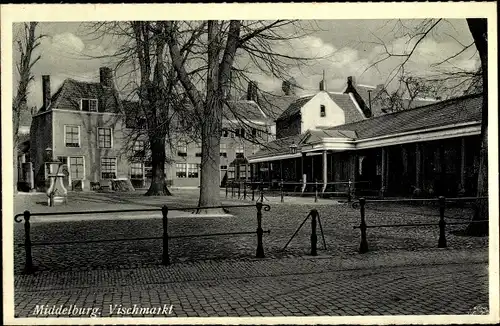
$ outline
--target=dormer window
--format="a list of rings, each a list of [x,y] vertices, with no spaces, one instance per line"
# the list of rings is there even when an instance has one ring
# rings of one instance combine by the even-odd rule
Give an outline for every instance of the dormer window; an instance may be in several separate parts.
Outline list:
[[[326,112],[325,105],[320,105],[320,115],[321,117],[325,117],[326,116]]]
[[[98,110],[98,100],[96,99],[81,99],[80,108],[83,111],[93,112],[97,112]]]

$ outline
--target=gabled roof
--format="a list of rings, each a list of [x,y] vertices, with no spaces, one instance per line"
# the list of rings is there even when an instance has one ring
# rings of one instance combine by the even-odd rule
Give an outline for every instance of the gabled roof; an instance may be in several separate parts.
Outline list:
[[[364,116],[356,106],[351,98],[348,94],[328,92],[328,94],[330,97],[344,112],[347,123],[348,122],[358,121],[365,118]],[[288,108],[284,111],[278,119],[283,120],[287,119],[300,113],[301,108],[308,103],[311,99],[317,95],[317,94],[301,97],[296,100],[290,104]]]
[[[482,94],[461,97],[439,102],[421,107],[393,113],[389,113],[381,116],[353,123],[328,128],[325,130],[347,130],[354,131],[359,139],[363,139],[417,130],[469,122],[476,122],[481,121],[482,101]]]
[[[228,101],[223,110],[223,119],[233,120],[252,121],[266,121],[270,120],[261,109],[258,104],[253,101],[241,100],[235,101]]]
[[[268,93],[261,92],[259,97],[257,101],[261,108],[268,117],[274,120],[278,119],[283,112],[290,106],[290,104],[297,100],[300,97],[296,95],[279,95]]]
[[[263,148],[253,155],[249,156],[249,158],[267,157],[271,155],[275,155],[286,154],[290,153],[290,147],[293,143],[299,145],[301,141],[305,134],[299,134],[291,136],[288,137],[280,138],[263,145]]]
[[[73,79],[66,79],[60,87],[52,97],[51,99],[51,103],[48,108],[42,107],[39,111],[45,111],[48,109],[80,110],[80,99],[98,99],[99,102],[98,107],[98,112],[108,112],[117,113],[119,112],[118,95],[114,89],[104,87],[99,83],[78,81]]]

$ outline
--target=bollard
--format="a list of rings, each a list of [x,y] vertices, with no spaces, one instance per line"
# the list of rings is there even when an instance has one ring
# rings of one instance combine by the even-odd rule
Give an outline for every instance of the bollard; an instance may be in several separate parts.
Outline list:
[[[318,200],[318,183],[316,179],[315,181],[315,202],[319,201]]]
[[[317,210],[313,209],[312,211],[311,209],[311,218],[312,216],[311,223],[311,256],[317,256],[317,236],[316,232],[317,218],[318,214]]]
[[[252,201],[256,200],[255,199],[255,185],[253,181],[252,183]]]
[[[256,203],[257,213],[257,246],[256,257],[259,258],[265,258],[263,246],[263,239],[262,218],[262,209],[263,205],[261,201]]]
[[[228,196],[228,184],[226,180],[225,191],[226,199]]]
[[[284,200],[283,185],[283,179],[281,179],[280,186],[280,191],[281,201],[283,204]]]
[[[360,206],[361,222],[360,226],[361,234],[361,241],[359,251],[360,254],[368,252],[368,245],[367,241],[366,232],[367,227],[365,219],[365,198],[360,198],[359,200]]]
[[[165,204],[162,208],[162,212],[163,230],[163,244],[162,263],[164,265],[169,265],[170,263],[168,245],[168,208]]]
[[[30,234],[30,211],[25,210],[27,211],[24,211],[24,218],[25,222],[24,226],[25,232],[25,253],[26,257],[24,273],[27,274],[31,274],[34,272],[32,256],[32,252],[31,248],[32,246]]]
[[[231,185],[231,198],[234,198],[234,182],[232,182]]]
[[[246,200],[247,194],[247,190],[246,179],[244,182],[244,193],[243,197],[244,195],[244,200]]]
[[[439,228],[440,233],[438,243],[438,248],[446,248],[447,246],[446,236],[445,231],[446,223],[444,219],[445,205],[445,197],[441,196],[439,198],[439,209],[440,213]]]
[[[238,199],[241,199],[241,183],[239,180],[238,185]]]

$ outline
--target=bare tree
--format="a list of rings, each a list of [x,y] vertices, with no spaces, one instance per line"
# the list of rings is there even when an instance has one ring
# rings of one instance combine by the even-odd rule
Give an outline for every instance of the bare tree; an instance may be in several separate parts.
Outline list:
[[[438,81],[434,82],[424,78],[413,76],[408,74],[399,78],[398,88],[394,91],[390,91],[385,87],[376,93],[373,99],[373,103],[377,102],[385,112],[394,112],[406,110],[412,108],[416,102],[418,100],[422,98],[442,98]]]
[[[27,105],[28,88],[29,84],[35,78],[32,74],[32,67],[40,60],[41,55],[34,57],[34,51],[40,44],[40,40],[44,35],[36,35],[37,22],[23,23],[23,28],[16,42],[20,57],[16,67],[19,78],[16,95],[13,100],[12,111],[13,109],[13,123],[14,165],[14,191],[17,192],[17,171],[18,157],[17,157],[19,137],[19,129],[20,119],[22,112],[30,111]]]
[[[179,41],[181,32],[189,22],[164,22],[166,31],[167,42],[172,63],[191,103],[199,122],[202,147],[201,168],[201,178],[199,206],[220,206],[219,185],[219,167],[220,161],[219,152],[224,106],[228,104],[226,96],[231,85],[235,85],[234,78],[248,80],[249,66],[255,71],[282,78],[285,76],[291,62],[296,64],[313,58],[300,58],[285,52],[276,51],[275,46],[281,44],[288,44],[287,41],[305,36],[307,32],[298,33],[291,31],[285,32],[287,28],[296,27],[297,22],[284,20],[268,21],[210,21],[199,24],[193,35],[204,35],[198,39],[202,42],[199,51],[190,54],[199,57],[205,64],[202,70],[201,82],[189,76],[189,66],[183,58]],[[236,116],[240,123],[245,123],[247,119],[242,118],[235,107],[229,106],[232,115]],[[246,65],[236,65],[237,58],[245,58]]]
[[[488,73],[487,50],[487,20],[467,18],[467,23],[474,41],[470,44],[462,44],[462,49],[453,55],[433,65],[439,66],[457,57],[470,48],[475,46],[480,58],[481,66],[479,71],[467,71],[460,69],[443,73],[439,76],[431,76],[428,80],[436,82],[448,83],[449,90],[456,94],[458,90],[469,92],[483,91],[481,135],[481,145],[478,176],[477,197],[486,197],[488,193],[488,177],[487,173],[488,167],[487,153],[488,133],[488,86],[487,79]],[[404,34],[407,38],[407,47],[402,53],[392,52],[380,38],[375,43],[383,47],[385,53],[368,68],[376,67],[380,63],[390,58],[400,58],[401,62],[390,72],[387,83],[391,82],[398,76],[404,76],[406,65],[421,43],[446,20],[442,19],[425,19],[417,26],[409,29],[401,20],[396,23],[393,30]],[[476,203],[476,211],[472,220],[488,219],[488,201],[484,199],[478,199]],[[467,229],[467,233],[471,235],[477,235],[488,234],[488,223],[471,223]]]
[[[117,44],[120,44],[115,52],[104,56],[114,62],[114,67],[116,72],[120,71],[118,78],[122,81],[126,81],[122,88],[122,92],[128,100],[124,103],[123,110],[127,117],[130,130],[125,148],[129,155],[130,160],[142,159],[146,158],[151,160],[152,172],[152,181],[146,195],[171,195],[167,185],[165,165],[172,162],[172,158],[167,155],[167,148],[172,149],[176,140],[174,131],[177,127],[178,121],[178,112],[184,108],[186,102],[175,71],[169,63],[169,57],[166,51],[164,24],[160,22],[142,21],[131,21],[129,22],[107,22],[91,24],[91,34],[97,39],[114,38]],[[144,142],[144,150],[140,153],[134,150],[134,145],[138,142]],[[184,46],[181,52],[183,53],[190,49],[189,40]]]

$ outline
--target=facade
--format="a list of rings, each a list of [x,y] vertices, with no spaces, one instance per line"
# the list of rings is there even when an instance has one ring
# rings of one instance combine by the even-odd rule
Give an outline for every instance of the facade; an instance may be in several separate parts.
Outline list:
[[[357,98],[349,84],[352,80],[348,80],[347,95],[357,103],[354,110],[348,105],[338,105],[345,115],[342,122],[342,114],[337,108],[330,116],[326,104],[313,102],[324,90],[313,96],[297,100],[286,111],[300,112],[291,121],[295,130],[283,132],[284,127],[277,123],[277,139],[249,159],[255,173],[255,178],[276,185],[279,180],[303,183],[302,192],[311,187],[310,182],[318,182],[322,187],[321,191],[346,193],[348,182],[352,182],[351,190],[357,194],[368,195],[443,195],[474,194],[477,175],[480,141],[482,95],[470,95],[430,104],[400,112],[374,115],[367,111],[368,107]],[[307,120],[316,122],[312,126]]]
[[[43,106],[32,118],[30,134],[30,147],[35,179],[35,188],[42,189],[46,187],[47,177],[47,162],[58,160],[63,162],[62,168],[65,175],[64,183],[69,190],[91,190],[91,183],[97,183],[106,186],[111,179],[128,178],[131,172],[124,145],[126,138],[125,120],[121,108],[121,103],[113,84],[112,73],[109,68],[100,68],[100,83],[88,83],[69,79],[65,80],[60,88],[51,97],[50,82],[50,76],[43,76]]]
[[[70,190],[91,190],[95,186],[108,186],[111,179],[122,178],[130,179],[135,188],[146,188],[150,186],[151,168],[150,153],[145,135],[132,130],[141,129],[138,102],[120,100],[113,83],[112,71],[104,66],[100,71],[100,82],[96,83],[83,82],[70,79],[65,80],[60,88],[51,97],[50,76],[43,76],[43,106],[33,115],[30,130],[29,153],[23,157],[24,162],[31,157],[35,188],[42,189],[47,188],[48,171],[48,161],[61,161],[63,171],[66,176],[64,180],[65,186]],[[224,110],[220,155],[220,180],[250,179],[250,168],[248,164],[247,157],[256,153],[262,145],[273,140],[275,132],[275,119],[296,96],[292,95],[275,95],[259,93],[255,83],[250,83],[248,93],[245,99],[228,100]],[[200,183],[200,174],[201,152],[200,142],[196,141],[180,128],[173,132],[174,143],[166,147],[167,161],[165,171],[169,185],[175,187],[198,187]]]

